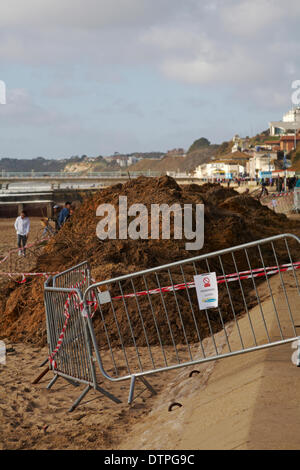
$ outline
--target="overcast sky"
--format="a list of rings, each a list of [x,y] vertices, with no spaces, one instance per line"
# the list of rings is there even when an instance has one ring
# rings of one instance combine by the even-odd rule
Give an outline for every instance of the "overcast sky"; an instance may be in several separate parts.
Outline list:
[[[300,79],[300,0],[209,0],[25,0],[10,0],[1,4],[0,27],[0,77],[7,85],[7,105],[0,105],[0,157],[35,157],[39,156],[59,158],[74,155],[107,155],[114,152],[163,151],[176,147],[188,148],[195,139],[204,136],[216,143],[231,139],[234,134],[251,135],[268,127],[269,121],[281,119],[284,112],[291,108],[292,81]]]

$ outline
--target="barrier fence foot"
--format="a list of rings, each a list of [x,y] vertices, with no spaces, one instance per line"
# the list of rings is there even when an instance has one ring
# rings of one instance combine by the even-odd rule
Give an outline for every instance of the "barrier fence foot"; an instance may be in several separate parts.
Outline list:
[[[80,386],[78,385],[80,384],[66,377],[61,377],[72,385],[72,386],[76,387]]]
[[[116,397],[109,392],[103,389],[99,386],[97,385],[95,389],[113,401],[118,404],[122,403],[121,400]]]
[[[155,390],[144,377],[140,376],[139,378],[142,382],[148,389],[152,394],[153,395],[157,395],[157,392]]]
[[[134,394],[135,383],[136,377],[133,375],[131,378],[130,389],[129,391],[128,404],[131,404],[133,400]]]
[[[130,389],[129,391],[128,404],[131,404],[134,398],[134,392],[135,386],[136,376],[133,375],[131,378]],[[157,393],[153,387],[150,384],[143,376],[140,376],[138,377],[141,381],[148,389],[153,395],[156,395]]]
[[[46,388],[47,389],[49,390],[54,385],[58,378],[58,375],[56,374],[49,383]]]
[[[89,391],[91,387],[92,386],[88,385],[77,399],[73,404],[69,410],[68,411],[70,412],[74,411],[75,408],[79,405],[81,401]]]

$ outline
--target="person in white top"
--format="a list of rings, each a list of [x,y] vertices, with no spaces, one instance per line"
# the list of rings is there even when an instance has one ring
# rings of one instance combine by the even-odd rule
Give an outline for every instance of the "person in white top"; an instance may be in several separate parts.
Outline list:
[[[19,256],[24,255],[22,256],[26,256],[26,249],[25,249],[29,233],[30,227],[30,221],[25,211],[22,211],[20,215],[16,220],[14,225],[16,230],[17,236],[17,240],[19,251]]]

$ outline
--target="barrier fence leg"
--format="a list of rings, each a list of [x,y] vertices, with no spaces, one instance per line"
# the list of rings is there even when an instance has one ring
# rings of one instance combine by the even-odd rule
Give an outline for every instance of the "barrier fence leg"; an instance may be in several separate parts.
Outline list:
[[[103,388],[99,387],[99,385],[97,385],[96,388],[96,390],[104,395],[108,398],[116,403],[122,403],[121,400],[113,395]]]
[[[92,387],[90,386],[92,385],[88,385],[83,391],[81,394],[73,404],[69,410],[69,412],[71,412],[79,405],[82,400]],[[116,397],[110,393],[103,389],[97,385],[95,389],[104,395],[109,398],[113,401],[118,404],[121,403],[121,400],[120,400]]]
[[[95,389],[113,401],[118,404],[122,403],[121,400],[116,397],[109,392],[105,390],[99,386],[97,385]]]
[[[73,410],[79,405],[81,401],[89,391],[91,387],[92,386],[88,385],[77,399],[73,404],[69,410],[69,412],[75,411]]]
[[[157,395],[157,392],[155,390],[144,377],[140,376],[139,378],[152,394],[153,395]]]
[[[130,389],[129,391],[128,404],[131,404],[133,400],[134,394],[135,383],[136,377],[133,375],[131,378]]]
[[[46,388],[49,390],[54,385],[58,378],[58,375],[56,374],[49,383]]]
[[[49,389],[54,385],[59,376],[57,373],[49,383],[46,388]],[[77,387],[80,385],[76,382],[66,377],[62,377],[64,376],[60,377],[62,378],[72,385],[72,386]]]
[[[75,387],[78,387],[79,385],[80,384],[68,378],[64,377],[61,377],[64,379],[68,382]]]
[[[131,378],[130,389],[129,391],[128,404],[131,404],[134,398],[134,391],[135,387],[136,377],[134,374]],[[153,395],[156,395],[157,393],[153,387],[150,384],[143,376],[140,376],[138,377],[141,381],[148,389]]]

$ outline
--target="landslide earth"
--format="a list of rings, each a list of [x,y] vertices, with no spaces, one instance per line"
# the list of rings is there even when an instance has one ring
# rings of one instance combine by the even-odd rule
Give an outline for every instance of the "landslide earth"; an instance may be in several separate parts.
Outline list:
[[[275,213],[250,196],[237,193],[232,189],[213,184],[179,186],[174,179],[166,176],[159,178],[150,178],[142,177],[101,190],[84,199],[81,205],[59,233],[50,241],[37,261],[34,272],[60,272],[87,259],[92,267],[92,275],[98,281],[196,256],[285,232],[300,234],[299,222],[291,221],[284,215]],[[116,208],[118,224],[118,212],[119,196],[127,196],[128,207],[135,203],[142,203],[147,207],[149,228],[151,224],[151,204],[204,204],[205,208],[204,247],[198,251],[187,251],[185,247],[186,239],[174,240],[172,236],[170,240],[99,240],[96,234],[96,226],[100,219],[95,213],[99,204],[110,203]],[[43,294],[44,278],[27,278],[26,284],[19,285],[13,281],[6,281],[0,285],[0,337],[18,341],[29,342],[42,346],[46,343],[45,316]],[[194,289],[189,289],[190,299],[185,290],[177,292],[178,304],[173,294],[168,294],[167,301],[169,317],[175,341],[184,342],[178,306],[186,328],[186,333],[189,341],[197,341],[197,335],[191,315],[190,301],[197,306],[197,301]],[[145,338],[139,316],[142,313],[147,328],[149,344],[158,344],[158,338],[149,305],[143,302],[139,313],[135,299],[127,301],[128,312],[131,318],[136,339],[138,345],[145,345]],[[168,343],[170,336],[160,295],[152,295],[151,299],[161,334]],[[132,345],[132,338],[129,326],[124,314],[124,305],[121,301],[114,308],[120,327],[124,343]],[[119,340],[115,322],[109,306],[104,306],[103,311],[111,336],[112,346],[117,345]],[[237,316],[246,312],[238,283],[231,283],[231,293]],[[219,291],[219,302],[221,306],[224,320],[232,320],[232,309],[224,285]],[[197,317],[198,325],[202,338],[210,334],[205,315]],[[253,283],[246,281],[244,285],[248,306],[254,305]],[[209,315],[215,332],[221,328],[218,309],[211,309]],[[170,278],[167,271],[160,274],[161,286],[170,286]],[[236,271],[231,259],[224,258],[224,266],[227,273]],[[96,313],[94,321],[96,331],[101,336],[104,327]],[[178,268],[172,271],[173,282],[183,282],[182,274]],[[219,263],[213,259],[210,263],[210,270],[222,274]],[[244,257],[237,257],[239,270],[249,269]],[[275,264],[271,247],[266,252],[266,261]],[[122,284],[124,293],[132,293],[132,286],[129,281]],[[194,273],[191,266],[185,268],[185,274],[190,282]],[[198,264],[198,272],[207,272],[207,264],[202,262]],[[149,288],[157,287],[157,282],[153,276],[149,276]],[[296,262],[298,246],[292,244],[291,249]],[[137,290],[146,288],[141,281],[137,280],[135,286]],[[280,262],[290,262],[285,257]],[[252,253],[252,260],[259,255]]]

